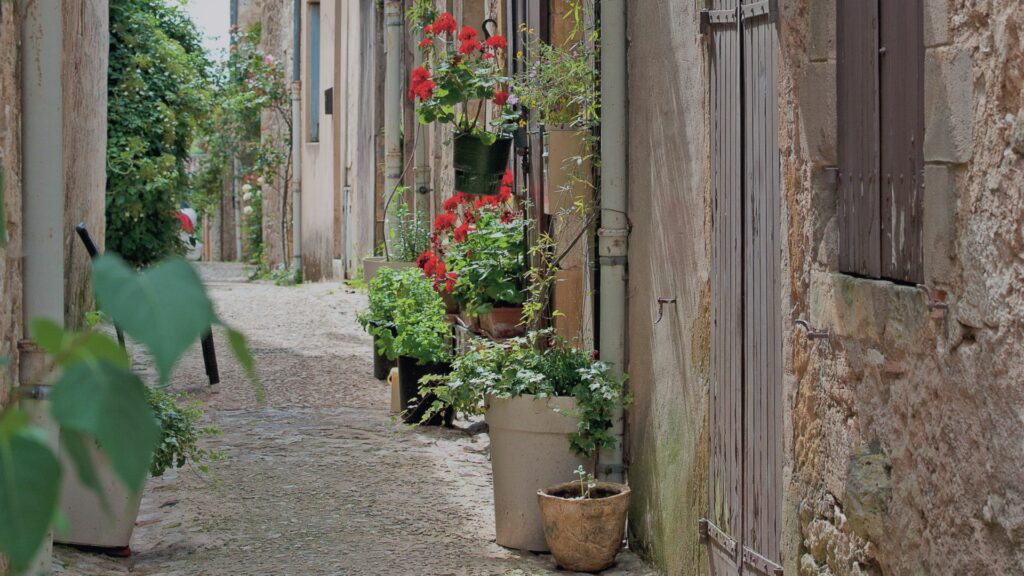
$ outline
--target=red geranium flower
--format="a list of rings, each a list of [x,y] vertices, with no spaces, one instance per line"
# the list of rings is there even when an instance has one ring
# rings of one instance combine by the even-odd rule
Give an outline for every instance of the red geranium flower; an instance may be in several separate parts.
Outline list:
[[[507,102],[510,96],[508,92],[503,90],[496,93],[493,99],[494,103],[499,106],[504,106]]]
[[[442,209],[447,212],[454,212],[463,201],[460,193],[445,200],[442,205]]]
[[[459,40],[464,42],[474,40],[478,37],[478,33],[473,27],[466,25],[468,26],[464,26],[458,37]]]
[[[507,49],[507,41],[505,37],[501,35],[496,35],[489,38],[484,42],[487,47],[498,49]]]
[[[478,51],[482,49],[482,46],[480,42],[474,39],[463,41],[459,48],[459,52],[464,55],[471,55],[474,51]]]
[[[435,34],[448,33],[454,33],[457,29],[457,22],[451,13],[443,12],[438,17],[432,25],[432,30]]]
[[[514,179],[513,174],[511,170],[506,170],[503,176],[502,181],[502,185],[511,187],[514,183]]]
[[[504,224],[510,224],[514,219],[514,215],[511,210],[505,210],[502,214],[500,221]]]
[[[448,211],[437,216],[434,223],[435,230],[443,232],[448,230],[454,227],[456,223],[456,216]]]
[[[429,38],[424,38],[419,44],[420,49],[425,48],[432,46],[433,44],[432,40]]]
[[[475,228],[471,226],[467,223],[462,223],[454,232],[453,237],[455,241],[460,243],[465,241],[467,239],[469,232],[473,231]]]
[[[503,186],[499,190],[498,198],[499,202],[508,202],[512,197],[512,192],[511,187]]]
[[[457,280],[457,274],[454,272],[449,272],[447,276],[445,287],[446,291],[450,294],[455,291],[455,287]]]
[[[494,58],[494,55],[491,53],[486,53],[483,55],[483,59],[485,60],[489,60]]]
[[[424,26],[423,31],[424,34],[429,36],[433,34],[434,32],[433,26],[428,24],[429,25]]]
[[[416,68],[411,71],[411,80],[413,84],[416,84],[430,79],[431,75],[430,71],[426,68],[422,66]]]
[[[432,97],[434,89],[436,88],[436,83],[430,80],[426,80],[414,86],[410,87],[410,93],[414,96],[418,97],[421,100],[428,100]],[[409,100],[412,100],[411,96]]]

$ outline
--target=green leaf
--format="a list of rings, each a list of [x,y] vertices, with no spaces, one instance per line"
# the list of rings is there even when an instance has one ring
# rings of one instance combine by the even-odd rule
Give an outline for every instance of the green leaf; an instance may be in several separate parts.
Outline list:
[[[57,361],[58,366],[67,366],[86,359],[105,359],[128,368],[130,364],[127,354],[116,341],[102,333],[94,331],[79,333],[69,333],[56,323],[46,318],[36,318],[30,321],[30,332],[35,342]]]
[[[242,366],[248,379],[252,383],[258,404],[264,404],[266,399],[265,389],[260,382],[255,366],[255,362],[247,345],[245,336],[240,332],[229,327],[226,327],[227,336],[233,353]]]
[[[136,273],[117,256],[104,255],[94,263],[94,284],[100,308],[131,337],[145,345],[154,359],[163,385],[169,380],[174,366],[180,358],[217,320],[213,307],[194,268],[183,259],[171,258],[141,273]]]
[[[115,472],[129,490],[138,491],[143,487],[154,450],[160,439],[160,429],[148,401],[145,386],[138,376],[128,369],[107,360],[75,363],[63,371],[52,392],[52,415],[63,428],[93,437],[109,460]]]
[[[57,508],[61,471],[59,462],[41,435],[30,427],[28,415],[18,410],[12,409],[0,414],[0,519],[0,551],[7,557],[16,573],[27,568],[46,539]]]

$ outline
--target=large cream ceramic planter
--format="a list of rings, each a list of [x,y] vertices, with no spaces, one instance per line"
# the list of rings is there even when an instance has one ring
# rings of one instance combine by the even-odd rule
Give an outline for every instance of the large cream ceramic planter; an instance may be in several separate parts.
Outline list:
[[[368,286],[381,268],[389,268],[397,270],[407,268],[411,268],[415,266],[414,262],[391,260],[387,260],[382,255],[363,258],[363,275],[364,281]]]
[[[64,476],[62,490],[62,511],[67,521],[67,532],[54,531],[54,540],[59,543],[113,549],[128,549],[140,508],[142,493],[135,494],[125,487],[112,469],[106,456],[93,444],[91,451],[95,468],[109,507],[105,509],[97,494],[80,482],[69,460],[64,456],[64,469],[68,471]]]
[[[508,399],[488,398],[486,416],[490,435],[493,478],[497,543],[505,547],[527,551],[544,552],[548,550],[537,500],[537,491],[570,478],[579,465],[590,466],[586,460],[572,452],[567,435],[577,430],[578,419],[571,414],[575,409],[575,400],[570,397],[538,399],[532,395]]]

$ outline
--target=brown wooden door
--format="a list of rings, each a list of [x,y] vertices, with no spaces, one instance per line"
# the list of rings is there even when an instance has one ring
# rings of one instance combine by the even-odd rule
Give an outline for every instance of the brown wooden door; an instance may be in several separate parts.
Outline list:
[[[710,33],[713,208],[713,371],[711,389],[711,425],[709,495],[710,511],[706,528],[711,570],[712,575],[780,574],[782,413],[782,363],[780,281],[781,261],[779,164],[776,79],[778,44],[771,2],[716,0],[705,18]]]

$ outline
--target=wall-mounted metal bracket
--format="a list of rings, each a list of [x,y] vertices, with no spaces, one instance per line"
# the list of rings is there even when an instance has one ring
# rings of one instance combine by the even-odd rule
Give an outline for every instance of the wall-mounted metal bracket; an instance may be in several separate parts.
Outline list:
[[[804,328],[807,339],[811,341],[818,340],[829,340],[830,334],[828,330],[821,331],[812,329],[810,325],[806,320],[799,319],[794,321],[794,324],[803,328]]]
[[[664,305],[675,305],[677,302],[677,298],[670,298],[662,297],[657,299],[658,309],[658,315],[656,320],[654,324],[657,325],[663,320],[664,316]]]
[[[769,576],[784,576],[784,571],[783,567],[769,560],[760,554],[744,546],[742,562],[744,566],[754,568],[758,573],[765,574]]]
[[[927,299],[927,306],[930,312],[938,310],[944,314],[949,309],[949,305],[945,300],[946,293],[942,290],[934,290],[923,284],[917,284],[916,288],[924,293]]]

